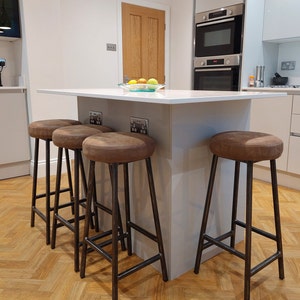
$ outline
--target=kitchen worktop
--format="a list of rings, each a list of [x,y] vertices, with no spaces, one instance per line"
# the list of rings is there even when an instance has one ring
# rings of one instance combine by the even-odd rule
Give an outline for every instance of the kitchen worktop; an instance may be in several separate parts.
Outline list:
[[[277,92],[283,92],[288,94],[289,95],[295,95],[300,94],[300,88],[294,88],[276,87],[247,87],[242,89],[244,90],[242,91],[257,92]]]
[[[262,91],[241,92],[229,91],[206,91],[184,90],[161,90],[157,92],[131,92],[118,88],[113,89],[43,89],[37,90],[40,92],[50,94],[67,95],[71,96],[84,97],[102,98],[114,100],[123,100],[133,102],[153,103],[162,104],[176,104],[199,103],[225,101],[248,99],[263,98],[273,97],[275,95],[271,93],[262,93]]]
[[[27,88],[24,86],[4,86],[0,87],[0,93],[13,92],[17,92],[25,90]]]

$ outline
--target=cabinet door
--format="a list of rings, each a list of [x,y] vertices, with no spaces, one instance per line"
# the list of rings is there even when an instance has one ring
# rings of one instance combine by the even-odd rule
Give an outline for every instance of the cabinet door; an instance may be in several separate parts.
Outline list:
[[[287,171],[293,173],[300,174],[300,137],[292,136],[290,137],[289,156],[288,163],[288,167]]]
[[[298,38],[300,37],[299,18],[300,0],[290,0],[286,1],[278,0],[266,0],[265,3],[264,26],[263,35],[263,41],[279,41],[283,39]]]
[[[13,93],[0,93],[0,131],[1,149],[0,164],[6,164],[24,161],[29,161],[30,158],[29,145],[28,128],[27,113],[25,93]]]
[[[283,152],[281,156],[277,161],[277,166],[278,170],[286,171],[287,169],[288,150],[290,130],[292,103],[293,95],[287,96],[262,99],[258,99],[252,100],[251,112],[250,125],[250,130],[263,132],[272,134],[282,139],[284,144],[284,148]],[[269,162],[265,161],[257,163],[260,165],[269,167]]]

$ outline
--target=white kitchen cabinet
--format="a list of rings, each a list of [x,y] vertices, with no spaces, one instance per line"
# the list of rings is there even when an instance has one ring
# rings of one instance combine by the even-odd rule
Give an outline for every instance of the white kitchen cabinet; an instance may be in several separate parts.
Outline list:
[[[30,153],[29,148],[28,125],[26,98],[25,89],[0,88],[0,103],[1,107],[0,112],[0,134],[1,144],[0,167],[0,179],[24,175],[29,173],[29,169]]]
[[[272,134],[282,139],[284,144],[284,148],[283,152],[281,156],[277,161],[277,170],[287,171],[288,154],[289,144],[290,130],[291,116],[293,96],[289,95],[287,96],[266,99],[252,100],[251,114],[250,123],[250,130],[263,132]],[[259,165],[269,167],[269,162],[265,161],[258,163]]]
[[[288,167],[287,171],[293,173],[300,174],[300,95],[294,95],[293,104],[292,117],[291,124],[291,128],[290,133],[291,131],[290,141],[289,152]]]
[[[300,0],[265,0],[264,28],[263,31],[263,40],[266,41],[281,42],[291,40],[291,41],[300,40],[300,21],[299,17],[300,5]]]

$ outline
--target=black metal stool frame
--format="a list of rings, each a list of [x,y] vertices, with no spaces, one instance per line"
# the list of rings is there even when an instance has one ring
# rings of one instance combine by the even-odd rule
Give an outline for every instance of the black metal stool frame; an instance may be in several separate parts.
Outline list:
[[[86,209],[86,197],[88,188],[87,183],[81,149],[75,149],[74,152],[75,159],[74,160],[74,195],[72,201],[67,203],[59,204],[59,192],[57,192],[55,196],[54,211],[52,232],[51,249],[55,249],[57,228],[65,226],[74,233],[74,271],[78,273],[80,264],[79,259],[80,254],[79,252],[82,242],[80,239],[79,221],[85,219],[85,214],[80,215],[80,206]],[[93,194],[93,208],[94,212],[90,214],[91,228],[95,228],[96,233],[99,231],[99,227],[98,208],[112,215],[112,211],[108,208],[100,203],[96,202],[97,197],[95,184],[94,183]],[[61,165],[63,148],[59,148],[59,163],[57,168],[56,185],[56,191],[60,191],[61,175]],[[67,220],[63,216],[59,214],[59,209],[71,206],[74,216],[73,218]],[[82,184],[85,197],[81,198],[79,196],[80,174],[82,178]],[[122,250],[126,250],[124,238],[121,239],[122,246]],[[123,235],[123,229],[121,221],[119,227],[120,235]],[[121,220],[120,214],[118,219]],[[93,221],[93,216],[95,220]]]
[[[56,184],[56,190],[54,206],[54,211],[52,231],[51,248],[54,249],[56,242],[56,232],[59,227],[65,226],[74,233],[74,268],[75,272],[79,272],[79,249],[81,245],[79,234],[79,221],[85,218],[84,214],[80,216],[80,212],[79,210],[81,204],[85,208],[86,206],[85,204],[86,200],[85,198],[80,199],[79,196],[80,191],[79,174],[81,174],[82,178],[82,183],[85,194],[87,191],[87,186],[85,174],[84,170],[83,165],[81,150],[74,150],[74,194],[70,202],[59,205],[59,193],[61,181],[61,166],[62,168],[61,160],[63,149],[59,147],[59,152],[58,156],[60,159],[57,167]],[[63,217],[59,214],[59,209],[69,207],[71,206],[74,217],[68,220]],[[94,213],[95,217],[96,230],[99,230],[98,225],[98,214]],[[91,225],[94,227],[94,224]]]
[[[124,271],[119,274],[118,265],[118,242],[121,238],[118,232],[119,221],[118,206],[118,171],[119,163],[113,163],[109,164],[111,174],[112,194],[112,236],[111,240],[112,248],[112,256],[101,247],[107,245],[107,241],[101,244],[96,244],[95,238],[89,238],[88,235],[90,207],[91,206],[93,185],[95,181],[95,162],[90,160],[90,168],[87,201],[87,210],[85,222],[84,236],[85,235],[82,253],[81,269],[80,274],[81,278],[85,278],[86,256],[88,249],[88,245],[92,249],[103,255],[112,265],[112,300],[118,300],[118,281],[123,278],[151,264],[156,261],[160,260],[161,264],[163,280],[167,282],[168,278],[164,250],[158,211],[152,169],[151,160],[149,157],[145,159],[146,163],[147,171],[154,221],[155,224],[156,236],[131,221],[130,218],[129,180],[128,171],[128,163],[123,164],[125,199],[126,223],[127,232],[125,236],[127,239],[128,256],[132,255],[131,234],[131,229],[134,229],[147,236],[158,244],[158,254]]]
[[[271,180],[272,185],[273,203],[275,227],[275,235],[260,229],[252,226],[252,193],[253,171],[253,161],[246,161],[247,167],[246,198],[246,219],[244,223],[236,219],[237,211],[240,162],[238,161],[235,162],[235,169],[233,195],[231,230],[228,232],[216,238],[213,238],[205,233],[208,219],[211,200],[217,165],[218,159],[218,155],[213,155],[211,170],[208,187],[202,222],[199,239],[195,265],[194,269],[194,273],[198,274],[203,250],[213,245],[215,245],[241,258],[245,261],[244,280],[244,300],[250,300],[250,280],[252,276],[274,261],[278,259],[279,278],[284,280],[284,273],[283,252],[281,230],[277,180],[276,165],[276,160],[270,160]],[[251,265],[251,253],[252,231],[265,237],[276,241],[277,251],[272,255],[261,262],[252,268]],[[235,249],[235,235],[236,225],[245,228],[245,254]],[[230,237],[230,247],[222,241]]]
[[[45,193],[37,194],[38,165],[39,149],[39,138],[35,138],[34,162],[33,175],[32,193],[31,216],[31,227],[35,227],[35,213],[46,223],[46,244],[50,244],[50,234],[51,212],[54,208],[51,204],[51,196],[57,192],[55,191],[51,191],[50,182],[50,145],[51,139],[45,139],[45,152],[46,157],[45,160],[46,172],[45,176],[46,184],[46,189]],[[70,164],[69,153],[66,148],[65,152],[69,188],[60,189],[58,193],[70,192],[70,198],[73,198],[73,189],[71,177],[71,169]],[[45,198],[46,202],[45,207],[45,214],[37,207],[37,199]],[[62,160],[62,156],[60,156],[57,163],[61,164]]]

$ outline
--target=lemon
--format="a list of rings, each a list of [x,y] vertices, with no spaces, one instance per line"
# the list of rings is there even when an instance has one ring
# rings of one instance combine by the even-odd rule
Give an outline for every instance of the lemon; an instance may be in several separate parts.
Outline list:
[[[135,79],[131,79],[133,80],[128,81],[128,84],[137,84],[137,81]]]

